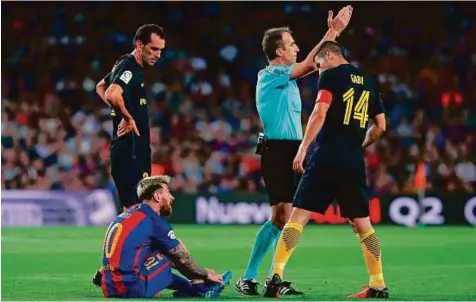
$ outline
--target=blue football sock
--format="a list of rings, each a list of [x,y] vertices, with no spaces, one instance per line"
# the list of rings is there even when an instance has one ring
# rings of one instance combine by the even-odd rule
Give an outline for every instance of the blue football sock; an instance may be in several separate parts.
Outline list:
[[[280,231],[277,236],[273,244],[273,254],[272,261],[270,269],[269,276],[272,277],[273,268],[274,258],[276,252],[276,248],[279,240],[280,234],[281,236],[281,231]]]
[[[280,229],[276,225],[270,221],[267,221],[260,229],[257,234],[250,257],[248,264],[243,277],[245,279],[257,279],[257,272],[260,265],[264,257],[268,251],[269,247],[275,243],[276,238],[279,238],[280,233]]]

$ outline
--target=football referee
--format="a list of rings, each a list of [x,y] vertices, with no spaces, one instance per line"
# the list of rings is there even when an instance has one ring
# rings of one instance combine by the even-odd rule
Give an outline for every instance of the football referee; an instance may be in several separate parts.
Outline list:
[[[258,112],[264,131],[264,138],[258,142],[258,152],[261,156],[261,168],[271,207],[271,218],[261,228],[257,234],[248,265],[242,278],[237,281],[235,289],[243,295],[258,295],[257,271],[270,246],[276,243],[284,226],[291,214],[293,197],[300,177],[293,170],[293,160],[299,148],[303,135],[301,120],[301,99],[296,80],[316,70],[314,58],[318,50],[325,41],[334,40],[349,23],[352,12],[352,6],[346,6],[340,10],[337,16],[333,19],[332,11],[329,11],[328,22],[329,29],[323,38],[301,63],[296,63],[299,48],[293,39],[291,30],[287,27],[269,29],[265,32],[262,43],[263,50],[267,58],[269,65],[258,73],[258,78],[256,90],[256,103]],[[298,295],[302,294],[291,287],[289,282],[282,282],[280,295]],[[264,285],[266,289],[267,280]]]

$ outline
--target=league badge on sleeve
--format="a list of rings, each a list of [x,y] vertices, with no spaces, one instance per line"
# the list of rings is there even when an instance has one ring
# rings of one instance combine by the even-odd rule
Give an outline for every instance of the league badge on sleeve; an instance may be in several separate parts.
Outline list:
[[[131,71],[125,70],[127,71],[124,71],[120,77],[121,80],[126,84],[128,84],[130,81],[132,77],[132,75]]]

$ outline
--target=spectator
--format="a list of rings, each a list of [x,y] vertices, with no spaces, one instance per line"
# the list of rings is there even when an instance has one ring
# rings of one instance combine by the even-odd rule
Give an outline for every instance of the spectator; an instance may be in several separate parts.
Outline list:
[[[263,28],[285,23],[298,28],[296,37],[303,49],[311,49],[306,37],[315,36],[315,27],[302,26],[301,19],[322,14],[337,7],[332,3],[314,2],[305,13],[278,2],[256,7],[250,15],[249,7],[233,2],[217,2],[210,11],[205,3],[140,2],[141,13],[133,16],[106,17],[103,11],[122,11],[122,4],[107,2],[79,2],[65,4],[26,2],[2,5],[5,44],[2,48],[2,189],[30,188],[67,190],[87,190],[99,187],[113,189],[109,169],[108,148],[112,126],[110,112],[93,92],[95,84],[109,71],[114,59],[125,52],[132,38],[130,24],[139,24],[145,20],[164,20],[165,29],[170,28],[170,47],[164,53],[159,68],[146,71],[151,123],[151,143],[154,172],[174,175],[173,190],[187,192],[230,192],[235,191],[264,192],[264,185],[260,174],[259,159],[254,153],[256,135],[261,126],[254,104],[256,73],[265,65],[260,44]],[[452,3],[453,17],[428,27],[428,18],[443,16],[450,7],[443,3],[432,3],[432,15],[419,15],[418,3],[399,3],[399,9],[388,9],[388,3],[362,3],[355,5],[355,11],[365,11],[370,19],[354,18],[351,23],[352,28],[341,37],[353,62],[374,75],[379,82],[390,123],[387,136],[366,150],[368,177],[375,194],[414,192],[415,165],[422,156],[427,158],[427,191],[440,189],[474,191],[476,184],[475,150],[476,146],[476,85],[467,85],[476,79],[476,64],[474,24],[466,22],[464,27],[458,26],[463,20],[476,20],[476,12],[470,3]],[[303,124],[307,122],[315,98],[316,82],[311,75],[299,84],[303,98]],[[405,11],[405,26],[388,27],[402,18],[399,11]],[[247,14],[247,23],[235,17]]]

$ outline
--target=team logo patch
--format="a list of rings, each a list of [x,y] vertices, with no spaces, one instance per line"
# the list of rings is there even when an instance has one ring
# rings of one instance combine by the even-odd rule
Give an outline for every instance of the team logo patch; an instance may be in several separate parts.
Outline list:
[[[284,74],[286,73],[285,69],[278,68],[274,68],[272,71],[272,73],[279,76]]]
[[[175,234],[173,230],[169,231],[167,236],[171,239],[174,239],[172,240],[176,239],[176,238]]]
[[[284,68],[282,68],[274,66],[269,66],[268,69],[269,72],[273,74],[278,76],[282,75],[286,73],[286,69]]]
[[[127,70],[128,71],[124,71],[120,77],[121,80],[126,84],[128,84],[130,81],[132,77],[132,72],[131,72]]]

